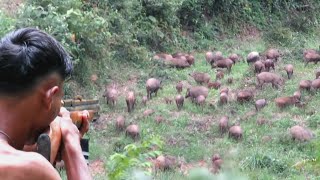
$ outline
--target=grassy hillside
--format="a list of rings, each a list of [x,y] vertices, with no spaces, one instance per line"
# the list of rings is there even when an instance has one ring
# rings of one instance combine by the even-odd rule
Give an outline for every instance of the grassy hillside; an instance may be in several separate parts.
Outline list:
[[[118,133],[115,128],[115,120],[118,115],[125,115],[127,125],[131,122],[140,125],[142,138],[152,135],[160,135],[165,143],[163,153],[177,157],[184,162],[185,167],[198,167],[201,161],[203,166],[211,168],[211,158],[213,154],[219,153],[224,161],[222,173],[231,169],[239,171],[250,179],[315,179],[320,177],[319,173],[311,165],[305,164],[300,170],[292,166],[298,162],[315,157],[317,152],[313,143],[317,139],[307,143],[300,143],[292,141],[287,130],[294,125],[301,125],[310,128],[315,134],[319,134],[318,126],[320,122],[318,108],[320,93],[313,95],[303,92],[302,100],[308,104],[304,108],[292,107],[280,110],[276,107],[273,101],[276,97],[293,95],[301,79],[315,79],[314,73],[318,65],[310,64],[305,67],[302,61],[302,51],[292,46],[288,48],[279,47],[283,55],[276,67],[275,72],[286,78],[285,85],[277,90],[268,85],[261,90],[257,90],[254,99],[267,98],[268,104],[262,111],[255,113],[254,102],[239,104],[234,98],[235,93],[239,90],[255,86],[256,80],[252,67],[243,61],[234,66],[231,73],[222,80],[223,86],[231,88],[230,102],[223,106],[218,106],[219,90],[211,90],[206,101],[206,105],[202,108],[192,104],[190,100],[186,100],[182,110],[178,111],[175,104],[165,104],[164,97],[174,98],[177,94],[175,84],[181,79],[186,84],[197,85],[188,74],[195,71],[210,73],[212,79],[215,79],[215,70],[205,64],[204,52],[195,52],[196,64],[190,68],[181,70],[173,68],[160,67],[155,64],[148,69],[136,69],[132,67],[119,67],[117,76],[121,77],[117,82],[121,94],[115,107],[108,107],[105,100],[101,99],[102,111],[101,117],[93,126],[89,134],[92,152],[91,161],[100,160],[106,164],[110,155],[114,153],[116,149],[122,148],[126,145],[134,142],[131,138],[125,137],[124,133]],[[226,57],[231,53],[238,53],[244,57],[251,51],[255,50],[261,52],[265,51],[269,46],[258,36],[251,38],[222,41],[213,45],[217,50],[221,50]],[[220,135],[218,128],[218,121],[223,115],[228,115],[232,124],[239,122],[244,131],[244,139],[238,142],[229,138],[225,135]],[[142,95],[146,95],[145,88],[145,80],[152,76],[157,77],[164,80],[163,89],[159,91],[158,96],[149,101],[145,108],[141,103]],[[138,104],[134,112],[129,115],[126,111],[126,105],[124,99],[126,93],[129,89],[134,90],[138,95]],[[156,179],[185,179],[184,170],[179,167],[172,171],[153,174]],[[289,63],[294,64],[294,74],[292,79],[287,80],[285,71],[283,69],[284,65]],[[304,46],[317,49],[319,38],[310,38]],[[144,117],[143,112],[147,109],[152,109],[156,112],[148,117]],[[161,115],[166,120],[158,125],[155,121],[155,117]],[[106,168],[101,174],[96,176],[97,179],[104,179],[108,171]],[[225,84],[228,77],[233,77],[234,83],[230,85]],[[256,124],[259,119],[265,119],[268,124],[260,125]],[[184,88],[183,93],[184,96],[187,88]],[[212,102],[215,106],[208,106]]]

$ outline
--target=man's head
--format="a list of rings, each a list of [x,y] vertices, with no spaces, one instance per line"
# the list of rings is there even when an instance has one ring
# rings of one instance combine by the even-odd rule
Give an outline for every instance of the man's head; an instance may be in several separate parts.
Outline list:
[[[27,101],[31,104],[27,108],[38,112],[29,112],[37,115],[33,123],[34,123],[35,128],[42,128],[47,125],[59,113],[60,105],[60,101],[63,95],[63,83],[66,78],[71,75],[72,68],[71,58],[61,45],[51,36],[39,30],[32,28],[23,28],[12,32],[3,37],[0,42],[0,101],[11,101],[13,100],[19,103],[23,101]]]

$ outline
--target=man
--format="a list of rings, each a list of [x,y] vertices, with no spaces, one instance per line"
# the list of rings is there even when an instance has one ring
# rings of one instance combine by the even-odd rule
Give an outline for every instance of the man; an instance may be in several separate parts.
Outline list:
[[[63,85],[64,81],[71,73],[73,67],[69,56],[63,48],[54,38],[43,32],[32,28],[23,28],[7,34],[0,42],[0,175],[1,179],[25,179],[42,180],[61,179],[58,173],[48,161],[38,153],[21,151],[25,145],[35,143],[38,136],[47,129],[50,123],[54,120],[60,123],[62,138],[62,143],[61,154],[66,168],[68,179],[91,179],[80,145],[80,138],[88,129],[89,124],[87,120],[84,121],[80,132],[70,119],[70,114],[65,109],[61,108],[61,100],[63,96]]]

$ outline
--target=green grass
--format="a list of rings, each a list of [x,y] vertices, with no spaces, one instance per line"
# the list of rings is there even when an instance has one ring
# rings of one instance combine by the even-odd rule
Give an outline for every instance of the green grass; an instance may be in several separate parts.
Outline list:
[[[185,104],[182,110],[178,111],[175,104],[165,104],[164,97],[169,97],[173,99],[176,95],[175,84],[181,79],[193,85],[197,85],[188,74],[194,71],[208,72],[213,80],[215,79],[215,70],[205,64],[204,52],[195,54],[196,62],[191,68],[182,70],[151,65],[147,68],[137,70],[132,67],[121,66],[121,70],[127,70],[123,73],[113,71],[112,73],[119,84],[125,86],[130,74],[138,77],[136,83],[130,85],[138,94],[138,105],[132,114],[127,113],[123,94],[119,98],[116,107],[108,107],[103,99],[101,99],[101,114],[105,117],[98,120],[91,128],[89,133],[91,154],[90,161],[98,159],[102,160],[106,163],[110,155],[121,150],[125,145],[135,142],[115,130],[114,123],[118,115],[125,115],[127,124],[131,122],[138,123],[142,131],[141,136],[146,137],[152,134],[160,135],[165,143],[163,153],[178,157],[188,163],[196,163],[202,160],[206,161],[210,167],[211,156],[215,153],[219,153],[225,162],[223,172],[232,169],[251,179],[315,179],[320,178],[319,174],[312,167],[299,170],[292,167],[297,162],[314,157],[317,152],[311,143],[298,143],[291,140],[288,133],[289,128],[296,124],[308,126],[316,134],[320,134],[318,129],[320,121],[318,112],[320,93],[313,95],[303,91],[303,101],[307,95],[311,97],[307,102],[307,106],[303,109],[295,107],[290,107],[280,110],[274,104],[274,98],[282,96],[290,96],[296,91],[300,80],[305,79],[314,79],[314,72],[319,66],[311,64],[305,67],[302,61],[302,54],[294,55],[294,52],[304,48],[316,48],[319,40],[313,37],[306,41],[305,47],[279,47],[284,54],[277,65],[275,72],[286,78],[285,86],[275,90],[269,85],[265,85],[262,90],[258,90],[255,95],[255,99],[266,98],[269,104],[258,113],[252,116],[246,117],[248,112],[254,111],[254,102],[245,103],[241,105],[231,98],[229,104],[222,106],[209,106],[209,102],[218,102],[219,90],[210,90],[205,107],[201,108],[191,103],[189,99],[185,99]],[[234,94],[238,89],[255,88],[256,79],[252,68],[242,61],[234,66],[230,74],[226,74],[222,81],[223,87],[228,86]],[[240,54],[243,60],[250,51],[257,51],[261,52],[270,47],[259,38],[255,40],[241,41],[234,39],[221,42],[215,45],[218,50],[222,51],[225,56],[233,52]],[[226,134],[221,136],[218,130],[218,120],[224,115],[228,115],[231,124],[239,123],[244,131],[243,140],[238,142],[228,138]],[[147,107],[141,106],[141,97],[146,94],[144,85],[147,78],[152,75],[163,79],[163,89],[158,92],[158,96],[149,101]],[[185,176],[177,168],[173,171],[161,172],[153,175],[155,179],[185,179]],[[289,63],[294,64],[294,74],[292,80],[287,80],[285,71],[283,69],[284,65]],[[143,111],[147,109],[152,109],[156,112],[149,117],[143,117]],[[162,115],[166,120],[158,125],[155,121],[155,116]],[[257,121],[260,117],[267,120],[269,124],[258,126]],[[109,170],[105,169],[105,174],[95,176],[96,179],[104,179]],[[230,85],[225,84],[228,77],[233,77],[234,83]],[[261,139],[265,136],[271,136],[270,140],[265,142]],[[183,88],[183,96],[187,88]],[[231,114],[232,109],[236,114]]]

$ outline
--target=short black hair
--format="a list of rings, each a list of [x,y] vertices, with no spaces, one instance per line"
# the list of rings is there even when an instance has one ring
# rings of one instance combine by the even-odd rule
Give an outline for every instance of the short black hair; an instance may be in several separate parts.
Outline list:
[[[0,41],[0,94],[15,94],[25,92],[33,88],[37,83],[42,78],[51,73],[58,73],[61,77],[64,80],[71,75],[73,68],[71,57],[57,40],[53,37],[44,32],[34,28],[22,28],[6,34]]]

